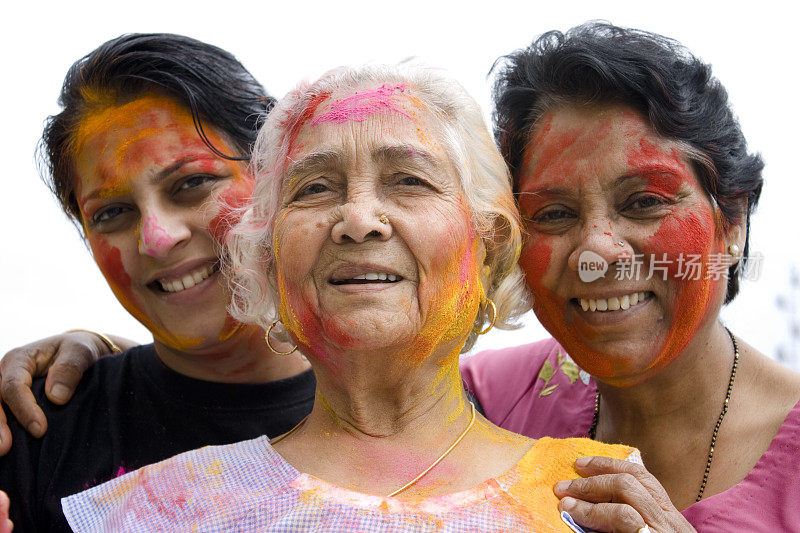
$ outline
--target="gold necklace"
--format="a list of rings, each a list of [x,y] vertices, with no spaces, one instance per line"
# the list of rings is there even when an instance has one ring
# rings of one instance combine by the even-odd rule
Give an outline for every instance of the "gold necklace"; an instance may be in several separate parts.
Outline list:
[[[439,456],[433,463],[417,476],[409,482],[403,486],[389,494],[385,497],[393,497],[409,488],[422,478],[443,460],[465,437],[475,422],[475,412],[476,410],[474,404],[470,401],[471,409],[471,420],[466,428],[444,453]]]
[[[739,353],[738,344],[730,330],[725,328],[732,342],[734,353],[734,359],[730,376],[722,409],[715,425],[712,435],[705,469],[699,491],[696,498],[695,502],[699,502],[702,498],[708,480],[713,459],[714,452],[719,430],[729,408],[729,404],[738,366],[739,358]],[[595,405],[593,419],[589,431],[589,435],[592,440],[595,440],[599,414],[599,406],[600,394],[598,390],[595,400]]]
[[[385,497],[393,497],[409,488],[413,485],[428,473],[442,461],[465,437],[474,424],[476,411],[474,403],[470,402],[471,408],[471,418],[467,427],[450,446],[447,450],[438,457],[431,465],[409,482],[403,486],[389,494]],[[273,445],[291,435],[305,423],[309,415],[307,415],[293,428],[286,433],[271,440],[269,445]]]

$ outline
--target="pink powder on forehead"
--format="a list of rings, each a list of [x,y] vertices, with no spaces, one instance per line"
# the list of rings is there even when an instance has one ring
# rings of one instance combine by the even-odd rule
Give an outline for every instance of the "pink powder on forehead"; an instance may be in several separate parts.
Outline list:
[[[311,126],[327,122],[339,124],[349,121],[355,121],[360,122],[377,113],[384,114],[398,114],[410,118],[412,116],[392,99],[395,92],[405,92],[406,84],[391,85],[385,84],[378,88],[356,93],[332,104],[329,110],[321,114],[310,121]]]

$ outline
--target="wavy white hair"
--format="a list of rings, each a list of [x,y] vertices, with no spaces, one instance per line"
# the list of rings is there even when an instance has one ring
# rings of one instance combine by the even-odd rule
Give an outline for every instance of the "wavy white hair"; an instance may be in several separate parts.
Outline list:
[[[517,327],[516,319],[530,307],[521,271],[517,264],[522,240],[519,216],[513,200],[510,176],[506,165],[490,135],[479,106],[457,82],[447,79],[434,69],[407,64],[395,66],[368,66],[357,69],[342,67],[330,71],[312,84],[302,83],[282,99],[271,112],[259,133],[253,152],[251,163],[256,182],[253,202],[242,214],[241,221],[228,233],[225,271],[232,286],[231,314],[242,322],[259,324],[266,329],[278,317],[276,304],[278,299],[272,242],[274,221],[280,208],[291,141],[312,115],[317,104],[330,94],[371,84],[405,84],[440,122],[444,138],[438,139],[455,165],[471,214],[471,220],[476,232],[483,240],[487,251],[485,263],[490,269],[485,293],[497,306],[496,326],[505,329]],[[478,312],[473,329],[482,329],[488,318],[488,307]],[[470,349],[477,335],[471,333],[463,350]]]

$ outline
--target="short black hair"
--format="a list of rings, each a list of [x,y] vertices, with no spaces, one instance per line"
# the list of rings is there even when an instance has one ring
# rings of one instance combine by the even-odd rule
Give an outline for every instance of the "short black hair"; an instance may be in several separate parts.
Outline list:
[[[233,55],[223,49],[185,36],[163,33],[148,34],[126,34],[106,42],[71,66],[65,78],[58,101],[63,111],[47,119],[38,149],[40,169],[43,179],[58,200],[64,211],[82,233],[81,214],[75,195],[74,136],[84,117],[95,108],[132,100],[147,93],[158,93],[172,98],[190,110],[199,135],[214,153],[228,159],[247,160],[265,116],[276,101]],[[208,140],[202,124],[209,124],[222,133],[240,153],[236,154],[223,154]],[[97,95],[102,95],[102,103],[98,102]]]
[[[705,191],[718,204],[727,223],[736,223],[744,214],[748,233],[751,214],[761,195],[763,162],[760,155],[749,153],[744,135],[729,105],[727,91],[712,74],[710,65],[704,63],[679,43],[666,37],[641,30],[622,28],[603,22],[588,22],[565,32],[553,31],[542,34],[530,46],[498,59],[493,69],[497,76],[493,89],[495,136],[512,175],[517,193],[522,162],[532,128],[548,109],[564,103],[593,104],[624,104],[640,111],[659,135],[679,141],[692,148],[688,156]],[[740,263],[730,267],[726,303],[732,300],[739,291],[738,271],[748,253],[748,238],[745,242],[744,256]],[[745,214],[741,212],[740,203],[745,198],[747,203]]]

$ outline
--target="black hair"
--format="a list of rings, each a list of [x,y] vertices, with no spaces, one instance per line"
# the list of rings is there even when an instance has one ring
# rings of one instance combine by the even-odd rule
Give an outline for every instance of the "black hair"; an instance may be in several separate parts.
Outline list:
[[[74,136],[84,117],[93,110],[131,100],[148,93],[156,93],[171,97],[191,111],[196,130],[206,145],[217,155],[226,159],[247,160],[263,120],[275,101],[235,57],[221,48],[181,35],[159,33],[155,34],[127,34],[108,41],[72,65],[65,78],[58,101],[63,111],[47,118],[38,150],[42,178],[56,197],[65,213],[82,233],[81,214],[75,195]],[[211,125],[225,136],[240,153],[224,154],[209,141],[203,124]]]
[[[517,193],[522,162],[532,128],[548,109],[561,104],[625,104],[641,112],[659,135],[680,141],[691,148],[689,156],[703,189],[719,206],[726,223],[737,223],[745,215],[748,235],[751,214],[761,195],[763,162],[760,155],[749,153],[744,135],[729,105],[727,91],[712,74],[710,65],[703,63],[678,42],[660,35],[640,30],[622,28],[601,22],[588,22],[565,32],[551,31],[541,35],[528,47],[499,59],[492,69],[497,75],[493,89],[495,134],[514,181],[514,189]],[[725,303],[732,300],[739,291],[738,273],[748,253],[748,242],[746,238],[743,259],[730,267]],[[742,213],[741,201],[746,199],[746,208]]]

